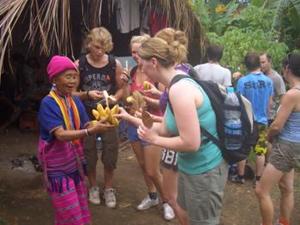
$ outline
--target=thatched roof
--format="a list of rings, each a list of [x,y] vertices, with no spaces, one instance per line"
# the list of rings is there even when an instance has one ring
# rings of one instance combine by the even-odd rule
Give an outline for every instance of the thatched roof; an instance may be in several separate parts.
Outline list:
[[[8,61],[10,51],[15,47],[15,42],[26,42],[28,51],[34,51],[38,54],[49,56],[56,53],[74,56],[74,48],[78,46],[78,42],[74,42],[75,34],[80,29],[77,25],[84,26],[86,30],[101,25],[101,8],[104,0],[11,0],[0,0],[0,30],[1,34],[0,41],[0,77],[2,73],[4,62]],[[200,60],[205,43],[202,27],[192,9],[190,1],[184,0],[145,0],[145,6],[148,7],[158,8],[166,14],[170,26],[185,31],[189,37],[190,43],[193,50],[198,49],[198,56]],[[17,27],[21,28],[27,32],[16,33]],[[106,0],[110,5],[113,0]],[[74,26],[74,20],[77,21]]]

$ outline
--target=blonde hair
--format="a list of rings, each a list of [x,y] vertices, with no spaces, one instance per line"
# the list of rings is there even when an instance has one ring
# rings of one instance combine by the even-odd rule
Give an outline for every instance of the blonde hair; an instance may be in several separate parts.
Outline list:
[[[164,40],[169,44],[170,44],[175,41],[177,41],[187,49],[188,47],[188,39],[184,32],[180,30],[176,30],[172,28],[168,27],[161,30],[155,35],[155,37],[160,38]],[[182,59],[182,60],[176,62],[179,63],[186,62],[187,60],[187,56],[183,58]]]
[[[154,37],[155,38],[151,38],[143,43],[139,49],[139,54],[142,59],[149,60],[153,57],[157,59],[162,66],[167,68],[179,62],[182,62],[185,58],[186,60],[187,51],[186,47],[181,43],[179,41],[175,40],[169,43],[166,41],[160,38]]]
[[[95,42],[100,44],[105,52],[108,53],[113,49],[113,46],[112,37],[110,33],[106,28],[102,27],[98,27],[91,29],[86,38],[85,45],[87,50],[89,50],[89,47],[88,47],[91,42]]]
[[[176,30],[172,28],[168,27],[161,30],[157,33],[156,33],[155,37],[156,37],[160,38],[164,40],[168,43],[170,43],[176,40],[177,41],[178,41],[187,48],[188,48],[188,39],[183,31],[179,30]]]
[[[135,36],[132,37],[130,43],[130,47],[132,47],[132,45],[136,43],[141,44],[143,43],[150,38],[150,36],[146,34],[143,35]]]

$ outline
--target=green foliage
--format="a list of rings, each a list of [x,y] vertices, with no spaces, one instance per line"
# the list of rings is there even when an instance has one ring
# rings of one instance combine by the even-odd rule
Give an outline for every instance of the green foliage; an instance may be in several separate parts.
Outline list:
[[[241,70],[242,72],[246,72],[243,66],[244,57],[248,52],[253,51],[261,53],[262,52],[268,52],[272,57],[273,63],[276,69],[280,69],[282,59],[285,56],[288,49],[285,44],[274,41],[269,37],[269,33],[267,33],[261,30],[251,31],[247,31],[236,28],[231,29],[233,30],[226,31],[224,35],[220,37],[213,33],[209,33],[208,36],[211,42],[224,46],[224,50],[223,57],[221,63],[225,65],[231,69],[231,71],[236,71]]]
[[[279,33],[272,29],[273,20],[275,15],[275,10],[263,8],[263,6],[268,1],[258,0],[252,2],[256,4],[251,4],[246,7],[238,4],[234,1],[230,1],[226,6],[226,11],[221,14],[216,12],[216,8],[221,1],[211,0],[209,4],[203,4],[204,1],[198,0],[195,5],[195,10],[200,10],[195,12],[197,12],[200,19],[205,18],[205,22],[204,25],[208,31],[207,35],[211,43],[215,43],[224,46],[224,51],[222,60],[222,64],[227,66],[233,71],[241,70],[242,72],[246,72],[243,67],[244,56],[250,51],[261,52],[267,52],[272,56],[275,69],[280,69],[282,59],[286,54],[288,48],[286,44],[278,41],[279,39]]]
[[[277,7],[276,10],[276,15],[273,20],[273,28],[277,30],[280,34],[279,38],[282,42],[283,40],[288,45],[290,49],[299,48],[300,48],[300,22],[299,24],[300,16],[300,1],[298,0],[287,0],[283,1],[278,1]]]
[[[249,6],[240,12],[240,14],[237,14],[231,23],[231,26],[241,29],[247,30],[262,30],[266,32],[269,32],[272,26],[272,20],[274,16],[274,11],[272,10],[265,9],[251,5],[249,5]]]

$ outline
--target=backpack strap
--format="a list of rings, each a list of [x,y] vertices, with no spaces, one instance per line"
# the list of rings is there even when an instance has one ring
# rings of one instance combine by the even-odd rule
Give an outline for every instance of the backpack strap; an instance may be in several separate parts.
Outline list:
[[[223,148],[219,140],[208,131],[200,125],[200,129],[203,134],[207,139],[211,141],[221,149]],[[198,80],[194,80],[192,77],[185,75],[180,74],[178,75],[177,75],[172,79],[168,88],[169,88],[170,91],[171,86],[175,84],[177,82],[182,79],[187,78],[191,79],[195,81],[203,88],[201,84],[202,82]],[[170,107],[172,113],[174,114],[174,113],[171,102],[168,97],[168,100]],[[207,93],[208,97],[210,96]],[[204,88],[203,90],[205,91]]]

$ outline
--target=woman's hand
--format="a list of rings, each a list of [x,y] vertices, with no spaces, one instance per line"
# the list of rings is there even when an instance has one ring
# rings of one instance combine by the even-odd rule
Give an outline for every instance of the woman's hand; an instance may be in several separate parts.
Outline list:
[[[142,118],[142,112],[140,111],[135,111],[134,116],[138,118]]]
[[[126,83],[128,83],[130,79],[130,75],[128,74],[130,74],[128,69],[123,69],[123,70],[120,76],[121,80],[125,82]]]
[[[89,91],[88,92],[88,97],[93,100],[99,100],[103,98],[103,93],[101,91],[95,90],[91,90]]]
[[[148,81],[148,86],[149,84],[150,88],[145,90],[144,88],[143,93],[144,94],[150,94],[158,97],[163,93],[155,87],[155,85],[149,82]]]
[[[95,134],[104,132],[110,129],[114,128],[114,126],[110,124],[104,123],[101,121],[93,121],[93,123],[92,121],[90,125],[89,123],[88,130],[89,134]]]
[[[158,109],[159,109],[159,105],[160,107],[159,103],[159,99],[152,98],[147,96],[143,96],[144,99],[147,104],[148,105],[152,107],[154,107]]]
[[[137,132],[139,136],[139,138],[149,143],[155,144],[154,143],[156,139],[157,139],[158,135],[156,132],[151,129],[148,128],[144,125],[140,125],[138,128]]]
[[[119,113],[118,114],[114,114],[114,118],[115,117],[119,119],[128,120],[126,119],[130,117],[130,116],[128,112],[122,107],[119,107]]]

